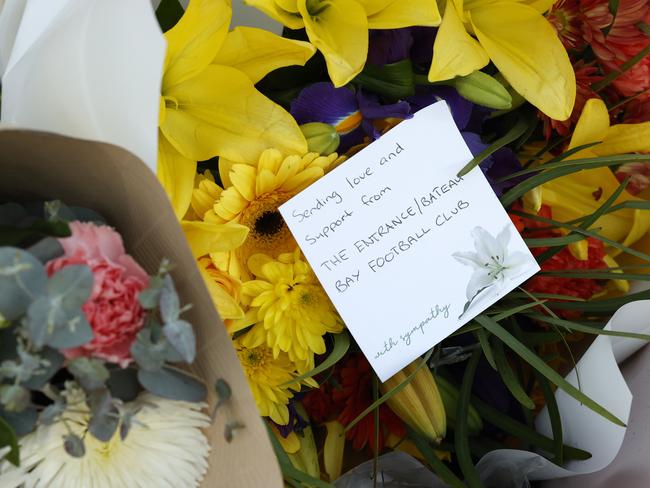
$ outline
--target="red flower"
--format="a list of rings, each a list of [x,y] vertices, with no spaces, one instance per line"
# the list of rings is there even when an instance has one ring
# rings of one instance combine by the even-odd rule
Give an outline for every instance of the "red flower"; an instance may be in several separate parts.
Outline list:
[[[320,386],[320,388],[309,391],[302,400],[302,403],[310,418],[317,423],[324,423],[338,416],[339,410],[338,406],[333,402],[331,391],[328,384],[324,384]]]
[[[90,342],[77,348],[62,351],[67,358],[82,356],[96,357],[126,367],[132,361],[130,348],[144,322],[144,311],[138,301],[139,293],[148,286],[149,278],[145,271],[125,252],[121,237],[116,231],[107,226],[98,226],[91,223],[71,222],[70,227],[72,236],[59,240],[64,250],[64,255],[47,263],[46,268],[50,276],[67,265],[85,264],[91,269],[93,276],[93,289],[90,297],[82,309],[92,328],[94,337]]]
[[[581,51],[585,46],[585,42],[582,35],[581,25],[582,21],[581,17],[579,0],[559,0],[553,6],[548,15],[548,20],[557,32],[560,39],[567,50]]]
[[[349,424],[368,407],[373,403],[372,386],[371,382],[372,378],[370,366],[366,359],[361,354],[356,354],[349,357],[345,363],[338,372],[339,388],[332,388],[332,398],[342,408],[338,418],[339,422],[345,426]],[[354,450],[362,450],[367,444],[376,453],[375,438],[375,419],[374,412],[371,412],[346,433],[346,438],[351,441]],[[404,424],[386,404],[382,404],[379,408],[379,421],[378,450],[382,451],[387,437],[390,433],[402,438],[407,434]]]

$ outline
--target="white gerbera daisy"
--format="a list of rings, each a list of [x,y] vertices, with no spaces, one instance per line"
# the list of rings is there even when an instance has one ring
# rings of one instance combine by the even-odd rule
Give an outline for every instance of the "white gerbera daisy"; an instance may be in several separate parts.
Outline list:
[[[67,389],[69,407],[60,420],[50,425],[40,425],[34,432],[20,439],[21,467],[17,468],[5,461],[0,464],[0,487],[7,488],[180,488],[197,487],[208,468],[207,457],[210,448],[207,440],[201,429],[210,423],[209,417],[201,412],[204,404],[168,400],[144,392],[131,405],[140,409],[125,440],[120,439],[119,429],[108,443],[104,443],[85,433],[88,429],[89,411],[84,401],[74,401],[73,397],[81,398],[79,393]],[[78,458],[71,457],[64,449],[63,441],[68,432],[64,420],[74,433],[85,439],[85,456]]]

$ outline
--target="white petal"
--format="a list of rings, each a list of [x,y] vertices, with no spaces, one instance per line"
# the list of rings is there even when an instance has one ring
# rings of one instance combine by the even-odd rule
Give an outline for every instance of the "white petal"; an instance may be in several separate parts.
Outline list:
[[[466,292],[468,300],[473,300],[480,291],[494,283],[493,278],[488,274],[488,270],[482,269],[474,272],[467,286]]]
[[[486,263],[477,253],[471,252],[456,252],[451,255],[456,259],[456,260],[465,265],[477,268],[483,268]]]

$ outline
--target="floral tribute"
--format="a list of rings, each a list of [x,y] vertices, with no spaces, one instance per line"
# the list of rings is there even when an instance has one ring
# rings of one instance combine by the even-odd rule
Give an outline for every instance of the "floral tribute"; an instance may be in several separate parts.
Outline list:
[[[127,253],[121,235],[94,212],[56,202],[20,204],[12,202],[0,205],[0,332],[3,348],[0,363],[0,423],[5,461],[0,465],[0,484],[4,487],[40,486],[61,487],[90,483],[98,487],[111,487],[117,478],[126,486],[141,486],[144,478],[156,484],[167,483],[176,486],[196,486],[207,469],[208,442],[201,429],[210,424],[210,417],[203,413],[207,391],[202,381],[177,366],[192,363],[197,355],[193,326],[181,317],[188,306],[182,308],[166,261],[152,277]],[[150,450],[151,445],[166,446],[161,450]]]
[[[648,291],[631,292],[630,283],[650,277],[650,192],[650,26],[650,5],[640,0],[475,1],[381,0],[249,0],[245,1],[284,26],[282,37],[248,27],[229,30],[230,8],[226,0],[191,0],[184,14],[167,22],[168,60],[162,96],[160,175],[237,351],[261,415],[266,418],[286,480],[291,485],[327,486],[355,466],[389,452],[405,451],[451,486],[482,486],[474,466],[483,453],[505,446],[539,450],[552,462],[589,458],[590,453],[534,432],[527,422],[551,399],[546,394],[555,387],[567,389],[562,377],[574,359],[569,347],[581,338],[599,334],[608,316],[625,303],[647,297]],[[542,271],[384,384],[379,382],[326,295],[278,211],[279,206],[420,109],[444,99],[474,158],[463,171],[480,167],[540,265]],[[467,290],[467,308],[486,285],[506,276],[519,257],[502,255],[510,237],[507,229],[495,237],[478,228],[454,256],[475,271]],[[580,392],[566,391],[614,423],[621,421]]]
[[[487,453],[507,447],[536,451],[555,464],[590,458],[590,452],[563,443],[561,419],[555,418],[551,437],[537,433],[531,425],[543,406],[555,406],[554,390],[560,389],[614,424],[624,425],[616,416],[563,379],[576,360],[572,347],[602,333],[626,335],[602,329],[611,315],[625,303],[650,298],[650,293],[632,285],[650,279],[650,6],[646,0],[244,0],[283,27],[281,35],[250,27],[231,27],[231,0],[190,0],[185,11],[176,0],[162,0],[158,13],[168,47],[160,94],[158,175],[195,257],[205,283],[229,333],[289,486],[329,487],[346,472],[366,466],[369,482],[379,482],[377,457],[405,452],[450,486],[484,486],[475,464]],[[0,346],[13,352],[0,363],[0,429],[23,437],[20,468],[3,465],[19,486],[55,472],[62,487],[71,479],[70,456],[109,479],[136,446],[156,442],[170,447],[167,470],[187,477],[170,486],[197,486],[206,445],[195,437],[174,435],[171,426],[190,431],[205,424],[197,406],[205,390],[169,362],[191,363],[196,352],[191,324],[185,323],[166,264],[151,278],[127,255],[117,233],[94,219],[51,210],[35,217],[11,203],[0,209],[0,233]],[[541,267],[541,271],[389,380],[381,384],[357,346],[281,217],[278,207],[424,107],[443,100],[474,157],[461,172],[482,171]],[[511,234],[489,235],[479,226],[454,256],[475,273],[466,294],[467,307],[483,288],[506,276],[519,257],[503,255]],[[150,477],[145,457],[136,472],[119,471],[124,486],[139,486]],[[130,374],[138,390],[128,397],[113,386]],[[5,452],[9,462],[19,463],[16,443]],[[101,468],[99,452],[110,454]],[[150,422],[158,431],[139,429]]]

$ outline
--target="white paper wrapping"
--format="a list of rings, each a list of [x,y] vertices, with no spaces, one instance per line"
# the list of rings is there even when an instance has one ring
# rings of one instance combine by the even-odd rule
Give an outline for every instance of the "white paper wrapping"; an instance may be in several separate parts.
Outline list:
[[[126,148],[144,161],[155,172],[157,157],[157,133],[161,78],[166,46],[149,0],[6,0],[0,13],[0,68],[3,72],[1,121],[18,127],[53,132],[75,137],[111,143]]]

